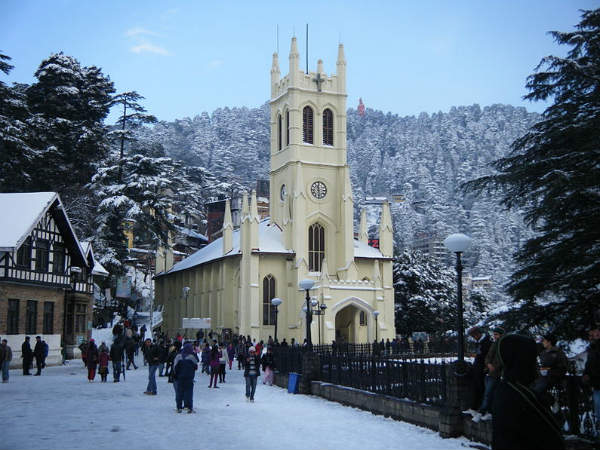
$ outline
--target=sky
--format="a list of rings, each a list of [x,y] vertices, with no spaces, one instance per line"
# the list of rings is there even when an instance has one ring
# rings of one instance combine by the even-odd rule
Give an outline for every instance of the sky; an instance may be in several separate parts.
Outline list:
[[[393,0],[368,2],[351,0],[311,1],[199,1],[106,0],[101,2],[80,0],[3,0],[0,9],[0,52],[11,57],[15,69],[7,76],[0,74],[1,81],[32,83],[34,72],[45,57],[60,51],[74,57],[86,66],[97,65],[112,79],[118,92],[135,90],[145,98],[143,105],[161,121],[190,117],[222,107],[258,107],[269,100],[272,54],[279,48],[281,74],[286,75],[291,36],[297,36],[302,68],[306,67],[306,23],[309,27],[308,44],[309,70],[315,71],[317,59],[323,59],[326,73],[334,74],[338,43],[343,42],[347,61],[348,108],[356,106],[360,97],[367,107],[405,116],[447,111],[452,107],[477,103],[483,106],[499,103],[525,106],[528,110],[541,112],[548,104],[524,102],[526,79],[545,55],[565,55],[567,48],[555,44],[548,30],[571,31],[580,20],[580,10],[598,8],[598,2],[590,0],[412,1]]]

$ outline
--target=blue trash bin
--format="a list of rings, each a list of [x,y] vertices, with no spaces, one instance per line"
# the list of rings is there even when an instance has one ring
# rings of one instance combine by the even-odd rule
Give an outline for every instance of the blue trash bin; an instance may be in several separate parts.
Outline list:
[[[297,373],[291,372],[293,373],[289,373],[288,384],[288,393],[298,394],[299,377],[299,374]]]

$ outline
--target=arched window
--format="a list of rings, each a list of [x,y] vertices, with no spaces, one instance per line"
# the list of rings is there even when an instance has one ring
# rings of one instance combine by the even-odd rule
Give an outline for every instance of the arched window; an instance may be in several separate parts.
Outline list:
[[[263,280],[263,325],[274,325],[276,320],[275,313],[275,307],[271,305],[271,301],[275,296],[275,278],[271,275],[267,275]]]
[[[287,110],[286,113],[286,138],[285,145],[288,146],[289,146],[290,142],[290,117],[289,110]]]
[[[333,119],[333,112],[329,109],[325,109],[323,112],[323,145],[333,145],[333,132],[334,128]]]
[[[316,223],[309,227],[308,246],[309,271],[314,272],[320,272],[322,267],[322,261],[325,255],[324,228],[320,224]]]
[[[305,106],[303,110],[303,142],[313,144],[313,111],[311,107]]]
[[[278,150],[281,150],[282,148],[282,117],[279,113],[278,116],[278,122],[277,126],[278,126],[277,132],[278,144]]]

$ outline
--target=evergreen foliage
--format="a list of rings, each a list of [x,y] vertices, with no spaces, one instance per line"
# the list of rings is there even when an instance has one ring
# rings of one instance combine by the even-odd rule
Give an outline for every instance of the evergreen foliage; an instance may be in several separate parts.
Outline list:
[[[519,303],[517,308],[504,315],[517,327],[544,325],[564,336],[575,336],[591,326],[600,301],[600,31],[600,9],[584,12],[581,21],[573,32],[551,32],[557,43],[572,47],[565,58],[551,56],[545,57],[527,81],[528,100],[554,99],[554,103],[545,110],[539,122],[513,144],[511,154],[494,162],[493,166],[498,172],[466,184],[468,191],[501,190],[501,203],[508,208],[522,211],[526,222],[536,233],[526,241],[516,255],[517,268],[511,276],[509,291]]]

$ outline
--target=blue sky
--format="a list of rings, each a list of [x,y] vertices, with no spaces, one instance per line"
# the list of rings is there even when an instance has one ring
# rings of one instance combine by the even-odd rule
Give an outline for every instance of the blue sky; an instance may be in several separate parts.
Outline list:
[[[286,75],[290,40],[295,31],[301,52],[301,67],[305,67],[305,25],[309,23],[309,69],[314,70],[318,59],[323,58],[326,73],[335,72],[338,41],[345,45],[348,76],[348,107],[354,107],[362,96],[365,106],[405,116],[448,110],[451,106],[502,103],[526,106],[529,110],[543,111],[545,104],[522,102],[526,78],[545,54],[565,54],[566,48],[558,47],[547,33],[551,30],[568,31],[581,20],[579,10],[599,7],[597,1],[586,0],[372,1],[179,1],[3,0],[0,10],[0,50],[12,58],[15,68],[8,77],[0,75],[3,81],[33,83],[33,74],[41,61],[52,53],[62,51],[78,59],[82,64],[99,66],[114,82],[118,92],[134,90],[146,97],[143,105],[161,120],[172,120],[227,106],[260,106],[269,99],[271,59],[277,45],[276,28],[278,24],[281,72]]]

